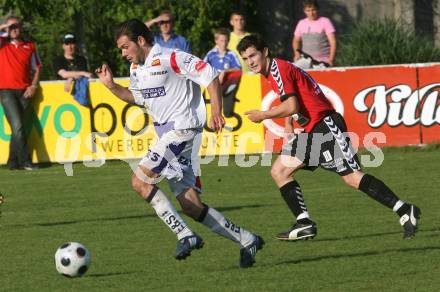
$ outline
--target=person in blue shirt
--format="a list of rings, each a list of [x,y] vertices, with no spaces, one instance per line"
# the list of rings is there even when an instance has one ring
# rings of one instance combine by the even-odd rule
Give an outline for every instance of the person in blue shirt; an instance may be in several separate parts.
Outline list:
[[[175,33],[173,30],[174,26],[174,18],[173,14],[169,11],[162,11],[159,16],[150,20],[145,21],[145,25],[149,28],[156,24],[159,26],[160,33],[154,33],[154,42],[158,44],[163,47],[175,49],[179,49],[187,53],[191,53],[191,49],[189,41],[184,37]]]
[[[220,77],[220,82],[225,74],[225,73],[233,71],[241,70],[239,58],[237,54],[227,48],[229,41],[229,31],[225,28],[218,28],[214,33],[215,47],[206,54],[204,61],[208,63],[218,71],[221,72]]]
[[[228,49],[229,37],[230,33],[228,29],[224,28],[218,28],[214,33],[215,47],[207,53],[204,59],[205,62],[210,64],[215,69],[220,72],[219,79],[222,86],[223,95],[224,113],[225,117],[229,117],[233,116],[235,97],[241,77],[241,66],[239,58],[236,53]]]

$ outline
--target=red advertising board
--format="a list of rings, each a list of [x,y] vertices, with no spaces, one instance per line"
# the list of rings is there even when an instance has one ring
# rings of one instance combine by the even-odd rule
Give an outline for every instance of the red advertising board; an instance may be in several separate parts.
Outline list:
[[[351,133],[359,138],[359,147],[365,147],[372,142],[380,147],[387,146],[398,146],[440,142],[440,64],[423,65],[406,65],[342,68],[313,71],[308,72],[318,83],[337,111],[343,114]],[[278,151],[280,144],[279,140],[271,150],[271,137],[277,137],[277,125],[282,128],[283,122],[279,120],[271,124],[265,122],[266,138],[270,143],[266,143],[266,150]],[[266,80],[262,78],[263,99],[262,104],[269,103],[274,106],[279,102],[272,94]],[[373,137],[386,137],[385,141],[369,140]]]
[[[420,120],[422,133],[421,134],[422,143],[440,143],[440,71],[440,64],[435,66],[430,66],[418,68],[419,91],[421,100],[422,100],[420,107],[421,115]]]

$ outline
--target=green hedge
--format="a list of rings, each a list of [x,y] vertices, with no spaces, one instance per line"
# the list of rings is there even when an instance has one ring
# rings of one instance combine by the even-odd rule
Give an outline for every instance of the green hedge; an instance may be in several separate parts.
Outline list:
[[[387,19],[383,20],[373,20],[362,22],[354,26],[350,33],[341,37],[337,54],[337,66],[369,65],[397,64],[427,62],[440,62],[440,49],[434,46],[433,42],[424,37],[416,35],[413,31],[407,29],[397,21]]]

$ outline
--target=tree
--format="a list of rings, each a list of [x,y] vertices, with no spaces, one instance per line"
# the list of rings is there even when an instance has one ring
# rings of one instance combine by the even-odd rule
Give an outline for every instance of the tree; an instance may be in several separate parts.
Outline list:
[[[436,46],[440,48],[440,0],[434,0],[432,6],[433,4],[434,18],[434,38]]]
[[[96,68],[104,62],[108,63],[117,76],[128,76],[128,64],[122,59],[113,39],[113,27],[118,23],[131,18],[137,18],[144,20],[154,17],[162,10],[170,10],[176,17],[175,28],[177,33],[182,34],[190,40],[194,54],[202,57],[214,44],[212,31],[220,26],[229,27],[229,16],[232,10],[245,6],[246,10],[250,13],[255,14],[255,4],[246,4],[238,1],[216,0],[183,1],[173,0],[158,0],[142,1],[136,0],[114,1],[86,0],[0,0],[0,13],[4,15],[8,13],[14,13],[24,18],[25,27],[32,39],[36,41],[38,50],[43,63],[42,79],[55,79],[56,75],[52,67],[52,59],[61,52],[62,36],[69,31],[74,31],[79,38],[80,49],[87,57],[92,68]]]

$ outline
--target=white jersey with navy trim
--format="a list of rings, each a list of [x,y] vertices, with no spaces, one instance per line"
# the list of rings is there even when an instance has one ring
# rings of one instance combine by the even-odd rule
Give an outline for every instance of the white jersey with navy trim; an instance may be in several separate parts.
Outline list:
[[[130,68],[130,82],[129,89],[132,93],[137,104],[146,108],[152,117],[158,135],[161,136],[165,133],[174,130],[202,128],[206,121],[206,111],[200,87],[201,86],[207,87],[217,75],[216,71],[208,64],[199,58],[195,56],[179,50],[168,49],[155,44],[152,48],[144,64],[134,65],[133,63]]]

